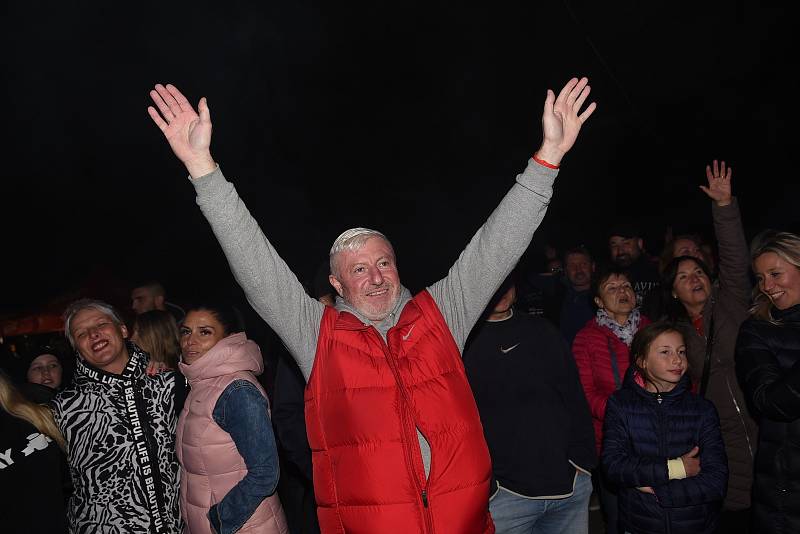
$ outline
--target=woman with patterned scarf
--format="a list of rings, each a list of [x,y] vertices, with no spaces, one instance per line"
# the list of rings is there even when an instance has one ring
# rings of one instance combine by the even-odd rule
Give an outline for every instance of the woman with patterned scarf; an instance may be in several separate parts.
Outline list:
[[[649,319],[641,314],[636,305],[636,296],[628,276],[623,270],[612,268],[598,275],[593,284],[594,303],[597,307],[596,314],[576,336],[572,348],[581,381],[592,414],[598,455],[601,448],[603,422],[608,398],[621,387],[629,363],[629,347],[635,333],[642,327],[650,323]],[[606,533],[617,534],[617,503],[615,491],[602,477],[598,476],[601,506],[606,520]]]

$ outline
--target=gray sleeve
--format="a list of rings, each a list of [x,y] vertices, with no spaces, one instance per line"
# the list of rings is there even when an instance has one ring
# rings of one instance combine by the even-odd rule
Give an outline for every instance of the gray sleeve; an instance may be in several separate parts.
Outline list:
[[[218,166],[214,172],[191,181],[197,192],[197,203],[208,221],[222,248],[237,282],[241,286],[253,308],[280,337],[298,364],[307,380],[312,368],[324,306],[307,295],[303,287],[267,239],[230,182],[226,180]]]
[[[484,224],[476,233],[449,271],[447,276],[428,288],[449,327],[461,351],[470,331],[491,297],[527,248],[535,231],[544,217],[552,192],[552,187],[558,171],[540,165],[530,159],[524,172],[516,177],[516,182]]]

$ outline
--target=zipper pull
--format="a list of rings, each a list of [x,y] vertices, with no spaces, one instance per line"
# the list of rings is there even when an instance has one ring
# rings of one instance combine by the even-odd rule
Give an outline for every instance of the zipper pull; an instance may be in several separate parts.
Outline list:
[[[661,393],[658,393],[656,399],[659,405],[661,404],[663,399],[662,398]]]
[[[427,491],[426,489],[423,489],[421,495],[424,507],[427,508],[428,508],[428,504]]]

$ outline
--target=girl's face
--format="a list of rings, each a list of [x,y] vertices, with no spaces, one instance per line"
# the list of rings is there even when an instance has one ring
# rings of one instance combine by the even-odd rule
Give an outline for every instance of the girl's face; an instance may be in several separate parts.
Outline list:
[[[649,346],[647,354],[639,361],[646,374],[645,388],[652,392],[668,392],[675,388],[687,370],[687,362],[685,344],[681,334],[674,331],[669,331],[661,334],[654,339]]]
[[[55,389],[60,387],[62,380],[62,367],[57,357],[51,354],[41,354],[32,361],[27,372],[27,378],[29,382],[46,386]]]
[[[182,352],[182,359],[185,364],[190,365],[199,359],[221,340],[227,336],[223,326],[213,313],[202,309],[190,311],[185,318],[180,329],[180,340]]]

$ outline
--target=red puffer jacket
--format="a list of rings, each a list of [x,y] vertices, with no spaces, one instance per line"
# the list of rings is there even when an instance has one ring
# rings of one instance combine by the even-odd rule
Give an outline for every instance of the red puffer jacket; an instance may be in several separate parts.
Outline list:
[[[363,533],[398,534],[492,534],[495,528],[488,512],[491,463],[478,413],[456,343],[432,297],[424,291],[406,304],[396,325],[387,332],[386,343],[374,326],[363,323],[352,314],[327,308],[322,318],[316,358],[305,393],[307,432],[312,453],[314,485],[321,531],[326,534]],[[427,480],[420,451],[417,428],[431,446],[431,465]]]
[[[572,350],[578,369],[580,378],[591,412],[594,426],[597,451],[600,455],[602,440],[602,431],[607,402],[610,396],[621,387],[627,370],[630,364],[629,347],[624,343],[609,329],[598,324],[594,317],[578,332],[573,343]],[[639,329],[647,325],[652,321],[641,315]]]

